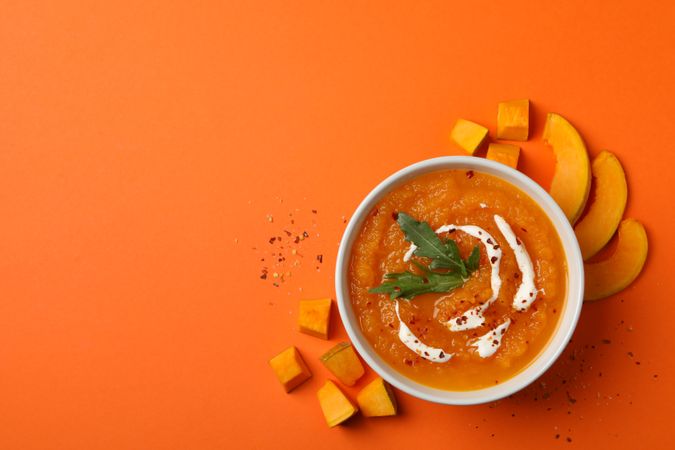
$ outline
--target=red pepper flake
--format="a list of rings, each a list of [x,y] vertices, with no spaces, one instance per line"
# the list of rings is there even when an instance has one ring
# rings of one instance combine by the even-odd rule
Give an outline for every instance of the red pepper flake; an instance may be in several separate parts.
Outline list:
[[[274,281],[273,285],[278,288],[279,287],[280,287],[279,283],[275,282]]]
[[[496,256],[492,256],[490,260],[493,265],[496,262],[498,258]]]
[[[317,254],[317,258],[316,256],[318,262],[321,263],[323,262],[323,256],[324,255],[320,254],[318,256]]]
[[[566,440],[569,444],[570,443],[572,442],[572,438],[571,437],[567,437]]]
[[[636,365],[640,365],[641,364],[640,361],[636,361],[635,363]]]
[[[568,392],[570,391],[566,391],[566,393],[569,403],[574,404],[575,404],[577,400],[571,396],[572,395]]]
[[[293,242],[296,244],[298,244],[300,241],[300,237],[298,236],[296,236]]]
[[[518,279],[520,276],[520,274],[518,273],[514,273],[514,279]]]
[[[472,170],[470,170],[466,172],[466,177],[469,179],[473,178],[474,174],[474,171]]]
[[[413,365],[413,361],[408,359],[404,359],[404,363],[407,365],[412,367]]]
[[[392,217],[394,221],[397,221],[398,219],[398,212],[394,211],[393,213],[392,211]]]
[[[260,277],[260,279],[265,280],[267,279],[267,273],[265,272],[263,272]]]
[[[611,344],[611,340],[609,339],[602,339],[602,343],[605,344]]]
[[[272,237],[269,239],[269,243],[272,244],[276,241],[276,237]]]
[[[439,356],[439,358],[444,358],[445,355],[443,351],[440,351]]]
[[[555,437],[555,439],[559,439],[560,438],[560,434],[556,434]]]
[[[318,212],[316,209],[312,209],[311,212],[315,214],[319,213]]]
[[[303,231],[303,234],[302,234],[304,238],[308,238],[309,236],[308,232],[307,231]]]
[[[519,246],[523,244],[522,243],[518,237],[516,237],[517,246],[518,244]]]
[[[627,355],[632,358],[633,356],[634,358],[634,356],[633,352],[629,351],[628,353],[627,351]]]

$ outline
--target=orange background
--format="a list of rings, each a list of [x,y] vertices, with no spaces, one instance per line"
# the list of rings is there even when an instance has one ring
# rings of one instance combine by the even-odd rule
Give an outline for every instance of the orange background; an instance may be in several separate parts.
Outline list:
[[[128,2],[3,2],[0,22],[0,449],[412,448],[419,445],[435,448],[538,448],[553,445],[672,448],[674,387],[673,318],[673,163],[675,3],[584,1],[562,2],[402,2]],[[613,298],[585,306],[573,342],[551,370],[528,389],[493,405],[449,407],[426,403],[399,393],[400,417],[352,421],[348,426],[327,429],[314,394],[327,377],[316,357],[346,335],[338,323],[329,343],[295,332],[297,299],[334,295],[332,270],[344,222],[367,192],[392,171],[425,158],[460,153],[447,139],[451,126],[460,115],[495,128],[497,101],[525,97],[533,99],[533,139],[524,145],[520,169],[547,187],[553,170],[553,152],[540,142],[544,114],[553,109],[576,124],[594,154],[606,147],[617,154],[626,168],[631,192],[627,214],[645,222],[651,245],[646,271],[631,288]],[[290,344],[298,345],[315,376],[288,396],[282,391],[266,361]],[[292,272],[278,288],[259,278],[264,265],[272,272]],[[289,246],[284,231],[309,234],[309,239]],[[272,252],[288,258],[272,265]],[[282,244],[267,241],[281,235]]]

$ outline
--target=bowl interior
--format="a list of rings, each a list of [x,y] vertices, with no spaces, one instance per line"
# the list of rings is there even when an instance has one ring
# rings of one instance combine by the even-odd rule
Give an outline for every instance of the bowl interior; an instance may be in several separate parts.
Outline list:
[[[348,224],[339,247],[336,269],[336,295],[341,318],[353,344],[370,367],[391,384],[409,394],[426,400],[446,404],[465,405],[489,402],[509,395],[523,388],[542,375],[558,357],[569,341],[577,323],[583,300],[584,275],[582,258],[574,232],[563,212],[546,191],[524,174],[502,164],[476,157],[457,157],[451,156],[426,160],[407,167],[390,176],[371,191],[358,207]],[[498,177],[512,184],[530,196],[542,209],[552,222],[560,238],[566,258],[567,272],[567,294],[557,327],[545,348],[527,367],[513,377],[495,386],[471,391],[452,391],[436,389],[419,383],[401,374],[390,366],[377,354],[363,335],[353,310],[349,293],[348,272],[351,256],[351,248],[368,213],[385,194],[400,184],[426,173],[450,169],[474,170]]]

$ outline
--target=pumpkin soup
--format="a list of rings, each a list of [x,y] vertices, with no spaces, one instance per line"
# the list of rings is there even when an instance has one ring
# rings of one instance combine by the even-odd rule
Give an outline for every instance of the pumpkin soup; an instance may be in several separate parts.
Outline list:
[[[363,334],[378,354],[395,369],[415,381],[437,388],[449,390],[470,390],[488,387],[507,380],[526,367],[543,349],[556,328],[566,294],[567,274],[562,246],[553,225],[545,214],[529,196],[505,181],[483,173],[461,170],[447,170],[416,177],[386,194],[367,217],[352,248],[349,273],[351,300]]]

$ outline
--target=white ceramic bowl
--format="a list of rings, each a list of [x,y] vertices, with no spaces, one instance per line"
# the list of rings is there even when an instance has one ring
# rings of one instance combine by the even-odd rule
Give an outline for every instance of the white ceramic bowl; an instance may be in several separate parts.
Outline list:
[[[415,397],[434,402],[452,405],[469,405],[494,401],[512,394],[524,388],[544,373],[560,355],[569,341],[576,326],[583,302],[584,277],[582,256],[574,232],[563,212],[547,192],[531,179],[520,172],[502,164],[481,158],[448,156],[426,160],[407,167],[390,176],[373,189],[359,205],[348,224],[339,247],[335,276],[338,307],[344,325],[352,342],[367,364],[393,386]],[[495,386],[471,391],[452,391],[436,389],[417,382],[403,375],[390,366],[377,354],[363,335],[353,309],[349,292],[348,272],[351,256],[351,248],[367,215],[384,195],[400,184],[424,174],[447,169],[473,170],[495,176],[512,184],[527,194],[542,208],[553,224],[560,238],[564,250],[568,272],[566,298],[556,330],[543,350],[526,368],[511,378]]]

